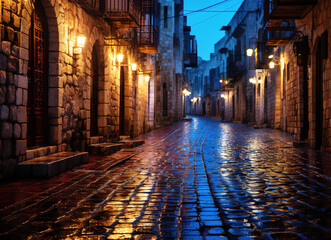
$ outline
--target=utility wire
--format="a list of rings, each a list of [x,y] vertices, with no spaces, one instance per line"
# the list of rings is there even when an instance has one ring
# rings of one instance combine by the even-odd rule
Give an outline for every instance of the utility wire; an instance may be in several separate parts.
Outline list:
[[[235,3],[235,4],[227,8],[226,10],[222,11],[216,11],[214,12],[218,12],[218,13],[206,19],[192,25],[191,27],[198,25],[207,21],[219,15],[224,12],[239,12],[237,11],[229,11],[229,9],[230,9],[238,4],[239,3]],[[248,12],[250,11],[246,11],[244,12]],[[242,12],[241,10],[240,12]]]
[[[224,0],[222,1],[221,1],[215,4],[208,6],[204,8],[192,11],[185,14],[183,14],[172,16],[166,18],[160,19],[161,21],[164,20],[173,18],[182,16],[186,16],[187,15],[196,13],[201,12],[205,10],[216,6],[227,2],[231,0]]]

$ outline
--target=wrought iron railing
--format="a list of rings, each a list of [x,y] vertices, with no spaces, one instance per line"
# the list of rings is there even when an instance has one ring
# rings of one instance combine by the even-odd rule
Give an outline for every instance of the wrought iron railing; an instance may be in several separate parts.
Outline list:
[[[139,47],[148,51],[157,52],[158,42],[158,28],[152,25],[146,25],[144,26],[140,26],[139,37]]]
[[[139,22],[141,15],[142,11],[142,7],[141,0],[104,0],[103,3],[104,5],[103,10],[107,15],[106,17],[111,19],[114,18],[119,19],[120,16],[126,17],[128,14],[132,19],[132,20],[138,24],[139,26]]]

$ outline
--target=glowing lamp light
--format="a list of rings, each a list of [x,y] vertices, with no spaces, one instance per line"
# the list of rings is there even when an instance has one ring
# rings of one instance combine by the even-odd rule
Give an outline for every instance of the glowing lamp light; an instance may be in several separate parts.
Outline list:
[[[144,79],[145,79],[146,82],[149,82],[150,78],[150,76],[149,75],[145,75]]]
[[[137,64],[133,64],[131,65],[132,71],[136,71],[137,69]]]
[[[190,92],[185,88],[182,92],[185,96],[188,96],[192,93]]]
[[[261,78],[259,81],[258,79],[258,83],[261,84],[262,82]]]
[[[225,95],[223,94],[221,94],[221,98],[225,98]]]
[[[284,70],[284,58],[281,58],[281,66]]]
[[[117,61],[120,63],[124,62],[123,61],[124,55],[122,54],[118,54],[117,57]]]
[[[77,36],[77,39],[76,46],[82,48],[85,46],[86,37],[84,36]]]
[[[224,81],[221,79],[218,81],[221,83]]]
[[[268,58],[271,59],[275,56],[273,55],[269,55]]]
[[[256,84],[256,80],[254,78],[250,78],[249,81],[250,83],[255,84]]]
[[[253,55],[253,50],[254,49],[250,48],[249,49],[248,48],[246,52],[247,56],[249,56],[249,57]]]
[[[269,68],[272,69],[274,69],[275,65],[275,64],[272,60],[269,64]]]

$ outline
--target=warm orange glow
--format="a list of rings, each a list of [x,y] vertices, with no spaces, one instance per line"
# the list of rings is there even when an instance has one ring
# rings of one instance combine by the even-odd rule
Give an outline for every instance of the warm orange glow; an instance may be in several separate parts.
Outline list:
[[[117,57],[117,61],[120,63],[124,62],[123,61],[124,55],[122,54],[118,54]]]
[[[255,78],[250,78],[249,81],[250,83],[255,84],[257,83],[255,82],[257,82]]]
[[[137,69],[137,64],[132,64],[131,67],[132,67],[132,71],[136,71]]]
[[[77,36],[77,39],[76,46],[82,48],[85,46],[86,37],[84,36]]]
[[[249,50],[248,48],[246,52],[247,56],[251,57],[249,56],[252,56],[254,51],[252,50],[254,49],[249,48]]]
[[[275,67],[275,64],[272,60],[269,64],[269,68],[272,69]]]
[[[150,78],[150,76],[149,75],[145,75],[145,81],[148,82],[149,82]]]
[[[185,88],[182,92],[185,96],[188,96],[192,93],[190,92]]]

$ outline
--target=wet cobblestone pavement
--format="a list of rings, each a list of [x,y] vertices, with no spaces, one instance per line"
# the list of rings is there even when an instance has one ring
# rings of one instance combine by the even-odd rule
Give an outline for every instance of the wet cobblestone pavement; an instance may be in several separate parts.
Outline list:
[[[193,239],[248,239],[330,239],[330,155],[311,150],[295,149],[288,143],[291,139],[287,134],[271,129],[257,129],[241,124],[223,123],[218,120],[203,118],[193,118],[192,122],[180,122],[172,126],[156,130],[144,136],[145,144],[133,150],[135,155],[121,165],[115,166],[115,162],[133,153],[129,151],[123,151],[109,157],[90,157],[89,163],[50,179],[30,179],[0,184],[0,239]]]

